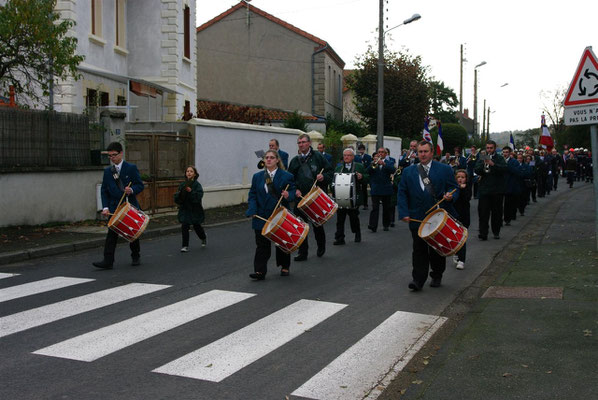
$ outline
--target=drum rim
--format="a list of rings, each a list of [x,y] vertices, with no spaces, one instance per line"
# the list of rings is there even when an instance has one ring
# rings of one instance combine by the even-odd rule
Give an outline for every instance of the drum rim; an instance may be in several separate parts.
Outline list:
[[[122,221],[123,217],[128,211],[131,207],[129,203],[128,202],[124,202],[118,207],[108,222],[108,226],[109,228],[113,226],[118,222]]]
[[[262,229],[261,234],[266,237],[269,237],[267,233],[270,233],[274,231],[274,228],[276,228],[280,227],[285,219],[281,217],[276,223],[270,231],[266,231],[266,228],[270,225],[268,224],[272,224],[271,220],[280,213],[282,212],[283,213],[288,212],[286,208],[282,206],[279,206],[271,215],[265,223]]]
[[[297,207],[301,209],[302,209],[302,207],[312,203],[315,199],[316,198],[313,198],[314,194],[318,192],[319,191],[323,193],[324,193],[323,190],[316,185],[304,196],[298,204]]]
[[[418,236],[423,239],[426,238],[435,236],[446,223],[447,218],[448,214],[444,209],[440,208],[438,208],[427,215],[423,220],[420,225],[418,229]],[[433,231],[429,234],[425,236],[422,236],[422,231],[425,225],[431,217],[439,212],[443,212],[443,217],[442,224],[441,224]]]

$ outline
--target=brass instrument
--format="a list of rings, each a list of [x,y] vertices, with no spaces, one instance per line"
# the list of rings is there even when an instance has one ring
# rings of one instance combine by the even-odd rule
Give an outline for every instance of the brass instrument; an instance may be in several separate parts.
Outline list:
[[[258,162],[257,167],[259,169],[263,169],[265,166],[265,162],[263,158]]]
[[[403,168],[399,166],[396,170],[391,176],[391,183],[394,183],[394,180],[395,176],[400,176],[402,174],[402,170]]]
[[[490,165],[485,161],[492,158],[490,157],[492,156],[488,156],[486,152],[487,151],[481,151],[483,157],[484,155],[484,171],[486,174],[490,172]]]

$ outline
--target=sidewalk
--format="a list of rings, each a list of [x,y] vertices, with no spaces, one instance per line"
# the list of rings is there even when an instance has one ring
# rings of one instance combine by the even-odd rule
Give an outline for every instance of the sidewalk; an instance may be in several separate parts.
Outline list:
[[[571,399],[598,398],[598,253],[596,249],[593,185],[577,183],[572,190],[563,185],[543,207],[537,218],[526,225],[518,236],[505,247],[473,285],[460,294],[457,299],[443,314],[449,319],[445,325],[405,368],[379,399],[557,399]]]
[[[80,223],[40,226],[32,226],[0,228],[0,265],[13,263],[35,258],[65,253],[103,246],[106,235],[106,221],[85,221]],[[237,221],[245,218],[244,214],[248,205],[244,204],[236,206],[224,207],[205,210],[206,218],[204,227],[215,226],[224,223]],[[180,232],[180,225],[175,212],[164,215],[152,216],[143,236],[145,238],[157,237],[162,235]]]

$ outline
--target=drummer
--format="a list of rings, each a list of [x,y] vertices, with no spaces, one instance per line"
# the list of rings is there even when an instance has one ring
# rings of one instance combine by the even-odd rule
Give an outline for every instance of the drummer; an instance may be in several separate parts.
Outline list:
[[[430,267],[431,287],[440,287],[444,270],[446,266],[446,258],[440,255],[421,238],[417,235],[420,223],[410,219],[424,220],[427,211],[435,205],[438,201],[443,200],[439,205],[452,215],[456,214],[452,202],[458,198],[458,190],[453,194],[449,193],[458,187],[451,167],[433,160],[432,144],[426,141],[419,141],[417,148],[419,163],[409,166],[403,170],[398,192],[398,203],[399,219],[408,223],[413,240],[412,253],[412,280],[408,286],[412,291],[418,291],[422,289],[427,278]]]
[[[137,208],[140,208],[136,195],[144,190],[144,185],[136,165],[128,163],[123,160],[123,146],[118,142],[111,142],[107,148],[107,153],[112,165],[104,169],[103,181],[101,187],[101,196],[103,208],[102,215],[107,216],[115,212],[124,193],[126,194],[128,203]],[[104,247],[104,257],[102,261],[92,263],[95,267],[103,269],[113,269],[114,256],[117,243],[118,235],[115,231],[108,229]],[[140,245],[139,238],[129,243],[131,253],[132,261],[131,265],[136,266],[140,264]]]
[[[263,219],[268,219],[274,211],[279,200],[282,196],[281,206],[289,208],[289,201],[293,201],[295,197],[295,187],[293,175],[285,171],[279,153],[275,150],[267,150],[264,156],[265,167],[263,171],[259,171],[253,175],[252,182],[248,197],[248,208],[246,215],[253,218],[252,225],[255,234],[256,248],[254,259],[254,272],[249,275],[253,280],[264,280],[267,273],[267,263],[271,256],[271,245],[270,240],[262,235],[261,231],[265,223]],[[290,254],[286,253],[276,246],[276,264],[281,269],[280,276],[289,276],[290,260]]]
[[[294,175],[295,181],[297,187],[296,192],[296,197],[306,196],[310,191],[314,183],[317,182],[317,186],[325,190],[332,179],[333,173],[333,168],[320,152],[314,150],[311,146],[311,139],[309,135],[304,133],[298,136],[297,142],[299,154],[290,161],[288,171]],[[317,256],[322,258],[326,249],[326,241],[324,227],[314,225],[313,230],[317,245]],[[308,240],[304,240],[299,248],[299,254],[293,259],[296,261],[306,261],[308,254]],[[302,217],[305,221],[309,220],[305,214],[297,209],[297,215]]]
[[[361,236],[359,214],[359,207],[362,203],[362,187],[368,185],[369,177],[363,164],[354,161],[355,157],[355,151],[351,148],[346,148],[343,152],[343,162],[336,166],[335,173],[355,174],[355,185],[352,190],[356,193],[356,201],[352,208],[339,207],[337,211],[337,221],[334,245],[345,245],[345,239],[344,228],[346,216],[349,216],[351,230],[355,235],[354,242],[361,242]],[[339,196],[337,191],[334,196]]]

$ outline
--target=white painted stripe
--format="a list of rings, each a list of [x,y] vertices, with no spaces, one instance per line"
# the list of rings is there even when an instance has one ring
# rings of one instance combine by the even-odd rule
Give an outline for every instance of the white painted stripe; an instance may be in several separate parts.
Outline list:
[[[20,275],[21,274],[5,273],[1,273],[0,271],[0,279],[3,279],[12,277]]]
[[[5,288],[0,290],[0,302],[2,302],[50,291],[87,282],[94,281],[94,279],[80,278],[72,278],[59,276],[42,280]]]
[[[36,351],[33,353],[50,356],[90,362],[141,341],[237,303],[254,296],[255,294],[215,290],[211,291],[135,317],[79,336]]]
[[[343,309],[347,305],[341,304],[308,300],[300,300],[225,337],[169,363],[154,370],[153,372],[219,382],[300,335],[304,332]]]
[[[137,283],[132,283],[126,285],[93,293],[33,309],[14,314],[0,318],[0,337],[2,337],[18,332],[86,312],[150,293],[170,287],[169,285],[161,285]]]
[[[292,395],[321,400],[338,399],[342,400],[353,399],[362,399],[374,391],[379,384],[395,377],[400,371],[436,330],[445,322],[447,318],[428,315],[397,311],[381,324],[324,368],[317,374],[292,393]],[[370,398],[375,398],[382,392],[378,389],[375,396]],[[397,363],[401,363],[401,369],[395,369]],[[388,376],[394,372],[393,377]]]

